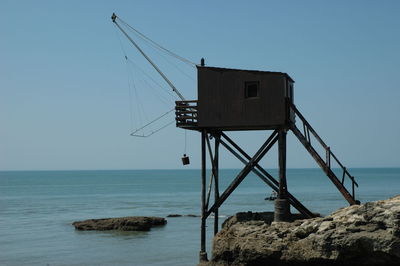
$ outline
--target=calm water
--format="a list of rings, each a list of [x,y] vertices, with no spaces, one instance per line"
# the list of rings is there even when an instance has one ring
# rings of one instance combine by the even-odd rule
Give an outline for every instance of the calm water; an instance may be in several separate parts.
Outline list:
[[[135,171],[42,171],[0,172],[0,265],[194,265],[198,262],[200,218],[183,217],[179,218],[168,218],[168,223],[165,227],[155,228],[148,232],[83,232],[75,231],[71,223],[81,219],[127,216],[140,216],[147,215],[164,217],[170,214],[200,214],[200,170],[137,170]],[[347,205],[335,187],[319,169],[292,169],[288,171],[288,189],[308,207],[313,211],[327,214],[340,207]],[[351,173],[358,179],[360,187],[356,192],[362,202],[384,199],[400,193],[400,168],[384,168],[380,169],[352,169]],[[254,175],[249,175],[245,180],[220,209],[220,215],[226,217],[240,211],[273,211],[272,203],[264,200],[272,191]],[[221,191],[228,185],[239,170],[221,170]],[[275,170],[270,170],[271,175],[277,176]],[[211,232],[212,219],[208,221]],[[207,241],[208,249],[212,242]]]

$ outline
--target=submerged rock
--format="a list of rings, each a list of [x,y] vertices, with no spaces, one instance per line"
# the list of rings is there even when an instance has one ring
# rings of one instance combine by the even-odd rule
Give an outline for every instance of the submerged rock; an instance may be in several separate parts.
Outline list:
[[[182,217],[184,215],[178,214],[170,214],[168,215],[167,216],[167,217],[171,217],[174,218],[178,217]]]
[[[92,219],[81,221],[77,221],[71,224],[78,230],[97,230],[101,231],[110,230],[133,231],[149,231],[151,227],[156,226],[165,225],[167,222],[165,218],[159,217],[147,217],[137,216],[135,217],[130,217],[110,218],[96,219]]]
[[[170,214],[166,216],[169,217],[174,218],[179,217],[200,217],[200,215],[190,214],[185,215],[179,214]]]
[[[400,265],[400,195],[391,199],[352,206],[340,209],[328,216],[310,219],[296,220],[292,222],[274,222],[272,213],[242,213],[230,218],[224,223],[223,228],[214,238],[213,249],[213,260],[204,265],[386,265]]]

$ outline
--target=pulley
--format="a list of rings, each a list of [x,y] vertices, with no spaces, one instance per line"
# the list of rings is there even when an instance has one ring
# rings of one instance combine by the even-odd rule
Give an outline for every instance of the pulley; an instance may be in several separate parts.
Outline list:
[[[189,165],[190,163],[189,157],[185,154],[183,154],[182,161],[183,165]]]

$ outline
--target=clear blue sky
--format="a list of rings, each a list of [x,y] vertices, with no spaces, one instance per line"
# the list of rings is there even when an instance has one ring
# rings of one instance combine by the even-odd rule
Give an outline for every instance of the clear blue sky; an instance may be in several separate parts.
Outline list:
[[[204,56],[208,65],[226,67],[287,72],[295,79],[295,98],[297,106],[325,140],[348,167],[400,167],[400,87],[398,79],[400,75],[400,1],[392,1],[10,1],[0,0],[0,170],[77,169],[126,169],[181,168],[180,159],[183,149],[184,131],[171,126],[150,138],[142,139],[129,136],[131,130],[129,96],[126,68],[114,26],[109,18],[115,12],[123,19],[164,46],[197,63]],[[316,167],[315,163],[294,138],[289,136],[288,167]],[[261,143],[265,132],[231,134],[252,153]],[[188,132],[188,151],[193,163],[189,167],[198,168],[200,136],[195,132]],[[195,83],[178,81],[188,99],[196,96]],[[241,167],[240,163],[227,154],[223,154],[222,167],[231,168]],[[272,154],[263,163],[268,167],[276,167],[276,154]],[[142,104],[162,110],[150,97]],[[134,59],[138,53],[125,44]]]

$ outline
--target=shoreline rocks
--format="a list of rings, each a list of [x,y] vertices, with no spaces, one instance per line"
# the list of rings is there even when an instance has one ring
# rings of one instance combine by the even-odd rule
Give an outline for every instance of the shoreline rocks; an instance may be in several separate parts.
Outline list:
[[[211,261],[200,265],[322,265],[400,265],[400,195],[390,199],[342,208],[328,216],[309,219],[302,219],[291,222],[273,222],[273,213],[240,213],[230,218],[224,222],[223,229],[215,236],[213,246],[213,257]]]
[[[167,222],[165,218],[159,217],[132,216],[132,217],[109,218],[97,219],[90,219],[82,221],[77,221],[72,223],[76,230],[85,231],[90,231],[94,230],[103,231],[109,230],[132,231],[149,231],[152,227],[165,225]]]
[[[181,214],[170,214],[166,216],[172,218],[183,217],[200,217],[200,215],[190,214],[183,215]]]

